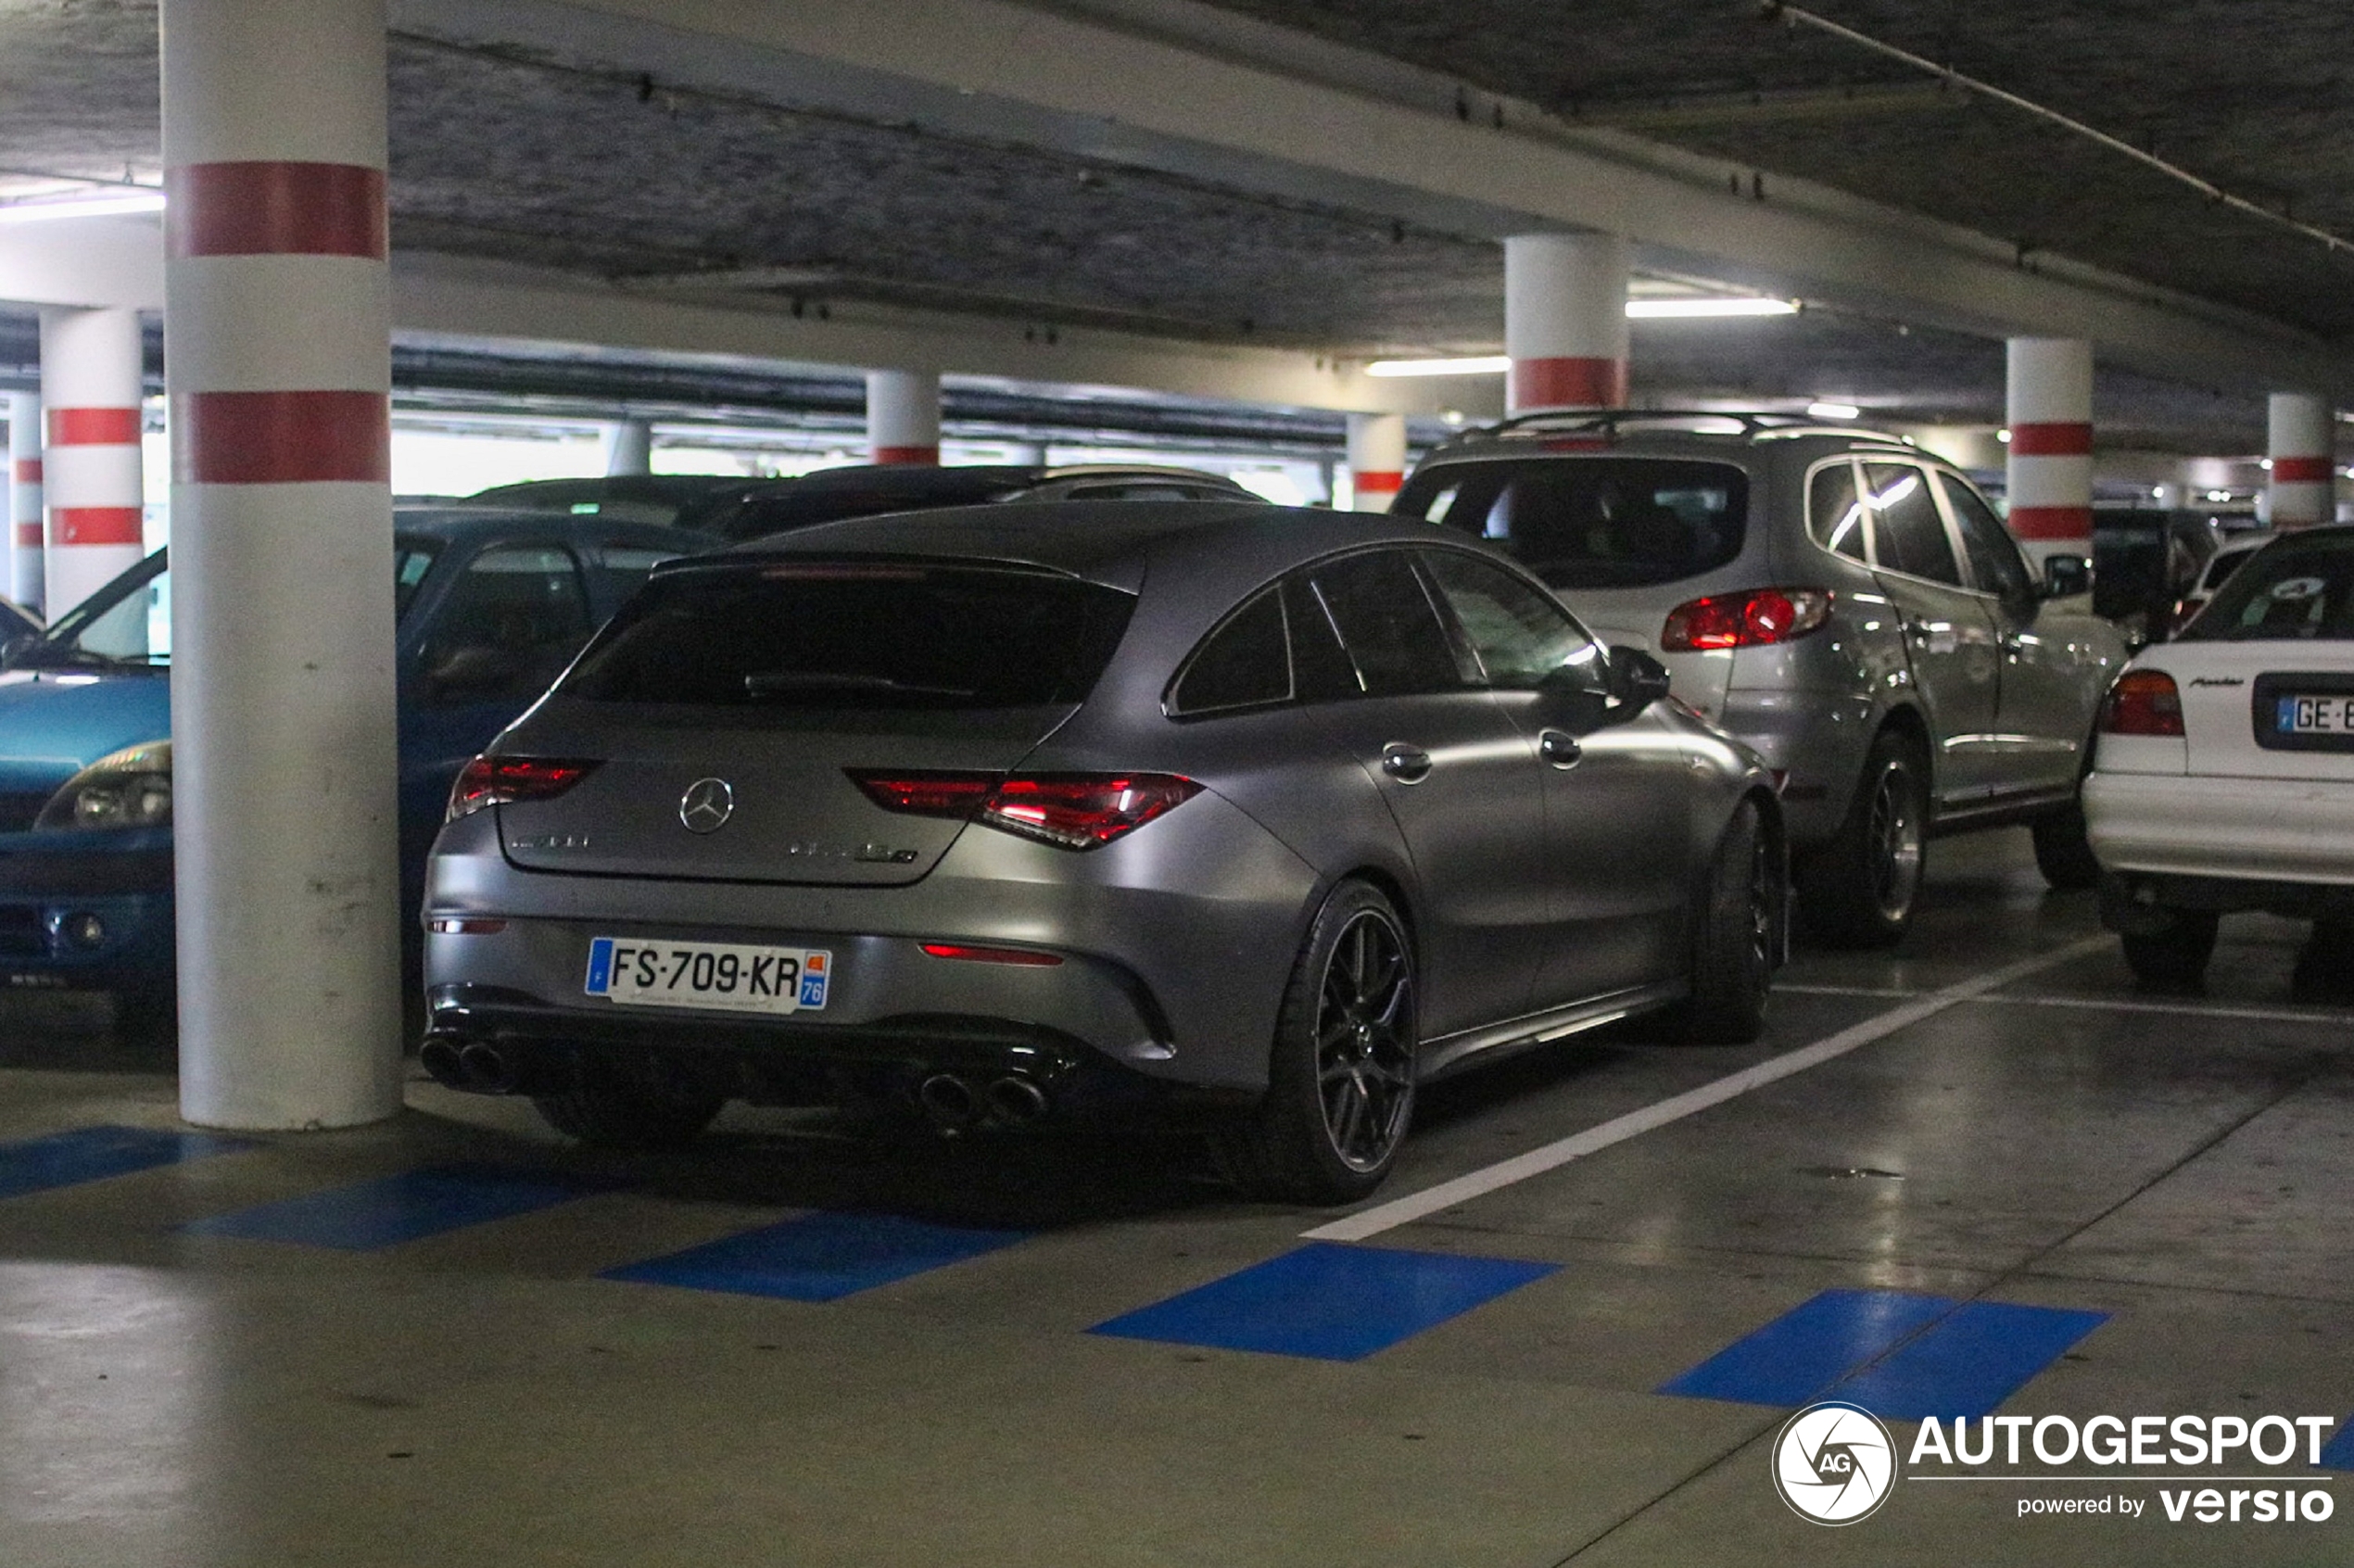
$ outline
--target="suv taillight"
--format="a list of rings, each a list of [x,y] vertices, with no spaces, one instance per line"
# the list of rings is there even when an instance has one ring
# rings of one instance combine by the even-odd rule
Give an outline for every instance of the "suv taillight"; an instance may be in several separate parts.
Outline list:
[[[1665,618],[1659,645],[1664,651],[1678,652],[1718,650],[1780,643],[1802,637],[1824,626],[1829,618],[1833,596],[1829,590],[1807,588],[1767,588],[1741,593],[1704,597],[1677,606]]]
[[[2183,737],[2184,733],[2180,690],[2172,677],[2161,670],[2127,671],[2116,681],[2101,709],[2099,730],[2106,734],[2155,737]]]
[[[601,765],[597,761],[489,755],[477,755],[463,767],[451,788],[445,820],[454,821],[493,805],[551,799],[563,793]]]
[[[1158,773],[1046,774],[1006,777],[983,773],[850,771],[849,778],[879,806],[896,813],[957,817],[1067,849],[1087,850],[1107,843],[1160,816],[1200,791],[1202,785],[1183,777]]]

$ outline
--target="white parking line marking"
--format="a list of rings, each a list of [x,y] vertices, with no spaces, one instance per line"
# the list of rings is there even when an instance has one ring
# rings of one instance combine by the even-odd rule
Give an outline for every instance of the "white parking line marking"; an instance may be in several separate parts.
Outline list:
[[[1361,1241],[1509,1186],[1818,1066],[2024,977],[2070,961],[2112,942],[2108,936],[2088,938],[1927,994],[1841,1031],[1822,1040],[1513,1157],[1304,1232],[1302,1239],[1342,1242]]]
[[[2175,1002],[2084,997],[1988,994],[1968,998],[1973,1005],[2043,1006],[2148,1014],[2342,1026],[2354,1023],[2354,1012],[2317,1007],[2305,1009],[2255,1007],[2184,1001]],[[1774,988],[1780,993],[1847,997],[1893,997],[1925,995],[1917,990],[1816,984],[1786,984]]]

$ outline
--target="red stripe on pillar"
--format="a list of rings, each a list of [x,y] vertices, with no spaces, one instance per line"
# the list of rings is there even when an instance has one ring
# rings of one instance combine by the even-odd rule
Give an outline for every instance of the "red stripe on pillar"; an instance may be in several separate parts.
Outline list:
[[[1352,484],[1356,492],[1361,495],[1377,493],[1393,495],[1402,487],[1404,474],[1400,471],[1357,471],[1352,474]]]
[[[877,463],[892,463],[939,465],[939,448],[935,445],[911,446],[880,446],[873,449],[872,459]]]
[[[22,484],[39,484],[43,482],[43,466],[41,459],[20,459],[16,461],[14,475],[16,482]]]
[[[2086,423],[2028,423],[2012,425],[2009,445],[2010,455],[2031,457],[2056,456],[2087,456],[2092,452],[2092,426]]]
[[[2333,460],[2327,457],[2282,457],[2272,459],[2271,479],[2276,483],[2325,483],[2334,479]]]
[[[240,161],[187,165],[167,171],[167,246],[170,258],[293,254],[323,255],[385,259],[388,253],[385,172],[365,166],[289,161]]]
[[[1511,363],[1511,405],[1514,410],[1556,407],[1622,407],[1627,395],[1627,363],[1612,358],[1557,357],[1517,360]]]
[[[200,392],[176,395],[172,417],[173,474],[178,483],[251,484],[321,482],[386,483],[389,477],[388,396],[374,392],[335,390],[284,392]]]
[[[2093,512],[2089,506],[2017,506],[2008,512],[2009,526],[2016,537],[2028,540],[2088,539],[2093,531]]]
[[[141,439],[142,416],[139,408],[57,408],[47,411],[47,445],[54,447],[96,445],[137,445]]]
[[[143,543],[143,514],[140,507],[50,508],[49,516],[54,543],[59,546],[94,545],[139,545]]]
[[[43,525],[37,522],[26,522],[16,525],[16,542],[19,548],[36,550],[43,548]]]

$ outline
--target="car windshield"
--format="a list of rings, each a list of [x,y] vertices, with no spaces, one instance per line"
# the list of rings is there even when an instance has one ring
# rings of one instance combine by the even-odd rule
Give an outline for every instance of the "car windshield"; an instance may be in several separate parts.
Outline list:
[[[1416,474],[1392,508],[1393,514],[1417,517],[1499,543],[1550,586],[1568,588],[1607,588],[1661,584],[1698,575],[1731,562],[1741,550],[1748,507],[1748,476],[1730,464],[1688,460],[1622,457],[1550,458],[1442,464]]]
[[[158,550],[124,573],[59,619],[43,637],[12,652],[6,663],[10,668],[132,670],[165,670],[170,666],[171,642],[171,582],[167,551]],[[395,580],[397,616],[403,616],[440,548],[430,540],[404,537],[396,542]]]
[[[1135,601],[1131,594],[1052,574],[994,568],[812,562],[660,575],[598,637],[557,689],[561,696],[593,702],[794,709],[982,710],[1082,702],[1107,664]]]
[[[2179,640],[2354,639],[2354,532],[2285,539],[2251,556],[2229,577],[2208,606],[2179,635]]]

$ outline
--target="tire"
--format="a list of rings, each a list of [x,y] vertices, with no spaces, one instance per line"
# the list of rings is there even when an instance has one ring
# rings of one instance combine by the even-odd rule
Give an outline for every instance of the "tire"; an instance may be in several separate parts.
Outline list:
[[[1254,1110],[1219,1132],[1219,1150],[1227,1177],[1253,1199],[1322,1205],[1348,1203],[1370,1195],[1386,1179],[1411,1124],[1415,1085],[1417,976],[1403,923],[1387,899],[1370,884],[1350,879],[1336,887],[1319,912],[1298,955],[1279,1011],[1267,1092]]]
[[[1747,1044],[1762,1033],[1772,972],[1780,901],[1781,868],[1754,802],[1743,801],[1721,838],[1695,916],[1690,996],[1659,1015],[1662,1030],[1681,1043],[1692,1044]]]
[[[1929,801],[1926,762],[1917,744],[1902,733],[1885,729],[1870,746],[1848,812],[1831,841],[1810,854],[1798,869],[1799,908],[1808,930],[1826,944],[1847,947],[1885,947],[1899,941],[1910,925],[1926,868]]]
[[[594,1147],[625,1150],[650,1150],[682,1147],[705,1130],[726,1103],[726,1094],[698,1083],[673,1065],[647,1053],[628,1056],[582,1051],[576,1060],[571,1082],[561,1092],[532,1096],[534,1106],[545,1120],[558,1132]]]
[[[2144,934],[2120,934],[2123,955],[2139,985],[2144,989],[2172,993],[2194,993],[2204,990],[2204,977],[2217,940],[2219,916],[2213,911],[2170,910],[2162,929]]]

